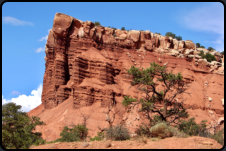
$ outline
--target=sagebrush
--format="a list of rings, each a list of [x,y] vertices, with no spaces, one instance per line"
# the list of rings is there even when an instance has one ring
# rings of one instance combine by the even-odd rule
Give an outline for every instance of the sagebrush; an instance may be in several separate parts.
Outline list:
[[[119,141],[130,139],[130,137],[129,132],[127,128],[121,125],[116,125],[118,126],[113,126],[106,129],[106,137],[107,139],[116,140],[121,140]]]

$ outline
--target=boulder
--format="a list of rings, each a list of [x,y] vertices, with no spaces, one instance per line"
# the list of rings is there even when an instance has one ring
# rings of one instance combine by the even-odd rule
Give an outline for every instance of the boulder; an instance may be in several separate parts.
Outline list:
[[[147,30],[143,32],[145,39],[151,39],[151,32],[148,30]]]
[[[194,55],[189,55],[186,57],[190,58],[194,58]]]
[[[212,98],[210,97],[208,99],[210,103],[212,100]]]
[[[179,41],[178,49],[183,49],[184,47],[184,41]]]
[[[124,33],[119,36],[119,37],[121,40],[125,40],[127,38],[127,34]]]
[[[91,31],[89,30],[95,26],[93,22],[89,21],[87,21],[83,23],[83,29],[86,34],[87,34]]]
[[[201,56],[197,55],[193,56],[197,59],[201,59]]]
[[[199,58],[198,63],[204,65],[208,65],[208,63],[206,59],[200,59]]]
[[[179,54],[178,56],[179,58],[183,58],[185,56],[183,54]]]
[[[224,121],[224,117],[220,117],[218,120],[218,125],[221,125]]]
[[[118,37],[122,34],[128,34],[126,30],[124,30],[116,29],[115,32],[116,36]]]
[[[174,47],[173,49],[177,50],[178,48],[179,43],[177,39],[173,39],[173,43]]]
[[[100,42],[102,37],[103,32],[104,34],[105,28],[103,26],[99,25],[97,25],[95,31],[96,31],[93,37],[93,38],[95,41]]]
[[[191,49],[195,50],[196,49],[196,45],[190,40],[186,40],[185,43],[185,44],[184,48]]]
[[[224,107],[224,99],[221,99],[222,104]]]
[[[170,55],[175,56],[176,56],[180,53],[179,52],[173,49],[172,49],[170,53]]]
[[[140,34],[140,40],[138,41],[143,42],[144,42],[146,38],[145,39],[144,31],[141,31]]]
[[[139,40],[140,36],[140,31],[136,30],[130,30],[127,35],[127,39],[130,39],[134,41],[132,42],[137,42]]]
[[[145,42],[145,46],[144,46],[146,50],[147,50],[151,51],[153,48],[153,40],[146,40]]]
[[[63,37],[67,37],[68,32],[72,22],[73,18],[73,17],[60,13],[56,13],[54,18],[52,30],[55,34]]]
[[[83,35],[82,31],[84,30],[79,29],[83,26],[82,25],[83,22],[75,18],[73,18],[73,22],[72,23],[71,28],[68,34],[69,38],[77,38],[79,34],[81,38],[83,36],[82,33]]]
[[[199,52],[196,53],[200,53],[200,51],[203,51],[204,53],[205,54],[210,51],[204,48],[197,48],[195,49]]]
[[[115,43],[116,42],[115,38],[111,35],[107,36],[109,35],[104,35],[102,36],[103,42],[104,44],[108,44],[111,45]]]
[[[186,49],[184,54],[187,55],[195,53],[194,52],[194,50],[192,49]]]
[[[114,31],[114,29],[107,27],[105,27],[105,35],[113,35]]]
[[[131,48],[133,45],[133,41],[128,39],[126,39],[124,43],[126,47]]]

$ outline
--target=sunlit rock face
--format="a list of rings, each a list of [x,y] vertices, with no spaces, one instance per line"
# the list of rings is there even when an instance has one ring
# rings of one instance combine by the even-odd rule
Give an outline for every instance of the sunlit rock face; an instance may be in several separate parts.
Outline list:
[[[224,110],[221,99],[224,99],[224,65],[223,56],[218,53],[212,53],[218,57],[217,62],[210,63],[196,55],[200,52],[191,40],[179,41],[170,37],[163,36],[155,34],[149,31],[143,31],[133,30],[129,31],[109,28],[100,25],[96,26],[90,21],[82,21],[67,15],[60,13],[56,13],[53,22],[53,26],[49,33],[45,49],[46,56],[45,70],[43,82],[42,103],[40,107],[30,111],[29,115],[37,115],[48,124],[42,128],[37,129],[43,133],[43,137],[50,141],[60,137],[60,133],[63,127],[72,123],[74,124],[83,122],[80,112],[90,114],[88,128],[94,130],[89,132],[90,135],[96,135],[98,126],[107,127],[107,123],[105,120],[105,115],[102,111],[111,104],[115,104],[114,111],[118,110],[114,124],[119,124],[123,119],[129,129],[132,131],[145,120],[144,116],[139,112],[140,107],[133,108],[133,114],[127,113],[125,108],[122,105],[123,96],[128,95],[137,98],[141,98],[142,94],[136,88],[130,84],[132,78],[126,71],[133,65],[137,67],[145,68],[149,67],[151,62],[155,62],[161,65],[165,65],[169,71],[176,73],[181,72],[185,81],[189,84],[187,90],[192,95],[184,94],[183,97],[186,98],[185,104],[191,117],[195,117],[198,122],[205,119],[209,122],[213,120],[213,114],[217,119],[223,116]],[[214,112],[210,116],[206,111],[211,109]],[[211,102],[206,99],[209,97],[213,98]],[[161,84],[156,88],[161,90]],[[207,85],[204,84],[208,81]]]

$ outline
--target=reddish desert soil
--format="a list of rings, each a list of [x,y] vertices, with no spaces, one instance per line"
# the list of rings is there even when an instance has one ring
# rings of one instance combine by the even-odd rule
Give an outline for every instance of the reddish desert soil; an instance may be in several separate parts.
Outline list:
[[[191,137],[185,138],[180,138],[174,137],[157,140],[152,142],[152,138],[147,138],[147,143],[142,142],[141,139],[133,139],[125,141],[102,141],[82,142],[75,142],[65,143],[59,142],[55,143],[36,146],[32,146],[31,149],[221,149],[224,147],[223,146],[213,139],[195,136]],[[111,143],[111,147],[106,147],[107,143]],[[84,144],[89,144],[88,146]]]

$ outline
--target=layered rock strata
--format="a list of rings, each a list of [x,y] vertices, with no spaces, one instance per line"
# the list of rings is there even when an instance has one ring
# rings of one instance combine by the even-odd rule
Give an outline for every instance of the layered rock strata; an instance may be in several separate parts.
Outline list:
[[[104,119],[101,109],[104,109],[111,104],[116,105],[115,110],[118,110],[114,123],[118,123],[123,120],[129,129],[134,131],[137,125],[141,123],[143,118],[140,112],[138,113],[139,107],[134,110],[132,114],[127,113],[121,104],[124,95],[128,95],[139,99],[143,96],[135,87],[130,85],[132,78],[127,72],[131,65],[143,68],[149,67],[151,62],[156,62],[167,67],[166,69],[175,73],[180,72],[189,86],[187,90],[191,93],[191,96],[185,94],[183,97],[186,98],[185,105],[188,109],[190,115],[200,121],[206,119],[210,122],[217,123],[219,118],[223,116],[224,110],[221,99],[225,98],[224,97],[224,61],[223,56],[219,53],[214,51],[210,52],[217,57],[217,61],[208,62],[199,56],[200,48],[196,48],[196,46],[191,40],[179,41],[171,37],[167,37],[155,34],[149,31],[141,31],[133,30],[127,31],[100,26],[96,26],[90,21],[85,22],[61,13],[56,13],[53,23],[53,26],[49,33],[45,49],[46,56],[45,71],[43,83],[42,102],[42,107],[39,107],[29,114],[36,115],[34,112],[40,108],[44,109],[37,114],[49,125],[47,129],[42,129],[45,138],[53,139],[58,138],[63,125],[68,125],[72,121],[79,122],[77,110],[88,107],[95,106],[96,108],[91,115],[88,128],[93,129],[92,135],[96,135],[98,124],[103,123],[107,123]],[[208,97],[212,97],[212,101],[208,101]],[[162,89],[161,84],[156,89]],[[214,113],[209,115],[209,109]],[[59,109],[64,107],[64,112]],[[206,54],[206,49],[202,49]],[[58,128],[55,123],[59,124]],[[92,112],[88,109],[87,112]]]
[[[90,60],[81,54],[91,48],[96,48],[101,53],[105,60],[107,59],[117,61],[121,53],[122,53],[126,50],[135,51],[139,50],[144,52],[148,51],[152,52],[153,51],[162,54],[168,54],[177,57],[183,57],[189,61],[195,60],[195,65],[208,69],[216,69],[222,66],[223,63],[215,62],[208,63],[205,59],[201,59],[199,55],[197,55],[196,45],[191,40],[179,41],[171,37],[163,36],[152,33],[149,31],[145,31],[129,30],[131,31],[116,30],[98,25],[96,27],[92,22],[88,21],[84,22],[70,16],[60,13],[56,13],[53,23],[53,26],[49,33],[48,39],[46,45],[46,58],[45,56],[46,64],[46,68],[43,83],[42,101],[46,109],[47,108],[51,108],[56,106],[71,95],[75,98],[75,93],[70,93],[72,90],[77,88],[85,78],[96,78],[106,84],[113,84],[115,83],[114,79],[115,75],[119,74],[120,68],[115,68],[114,65],[103,60]],[[71,86],[62,88],[62,86],[67,85],[69,81],[74,84]],[[213,53],[214,55],[219,56],[219,53]],[[107,51],[109,51],[113,53],[106,53]],[[89,54],[90,57],[93,54]]]

